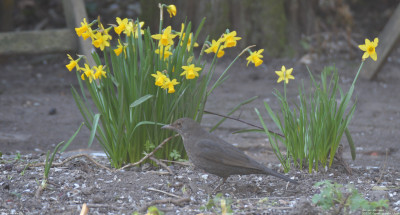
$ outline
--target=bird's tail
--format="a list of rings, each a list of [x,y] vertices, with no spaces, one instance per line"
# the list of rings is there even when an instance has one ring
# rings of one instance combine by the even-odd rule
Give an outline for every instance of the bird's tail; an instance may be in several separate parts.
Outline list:
[[[278,173],[264,166],[262,166],[262,169],[264,173],[275,176],[276,177],[280,178],[286,181],[293,183],[297,185],[300,184],[297,181],[293,180],[286,176]]]

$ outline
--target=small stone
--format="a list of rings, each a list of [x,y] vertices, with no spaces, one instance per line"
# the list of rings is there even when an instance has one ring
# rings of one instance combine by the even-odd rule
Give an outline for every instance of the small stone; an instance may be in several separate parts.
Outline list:
[[[50,115],[55,115],[57,113],[57,109],[55,108],[51,108],[48,113]]]

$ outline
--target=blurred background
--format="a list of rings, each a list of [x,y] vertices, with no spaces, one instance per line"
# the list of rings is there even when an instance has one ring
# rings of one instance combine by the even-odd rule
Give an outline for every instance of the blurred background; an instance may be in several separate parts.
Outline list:
[[[206,23],[199,41],[204,41],[206,31],[213,38],[218,38],[228,27],[231,31],[236,30],[243,39],[239,44],[243,46],[255,44],[265,49],[265,54],[272,57],[297,57],[302,56],[306,53],[327,54],[331,52],[342,52],[347,59],[355,57],[352,51],[356,48],[359,41],[366,37],[371,38],[377,36],[397,6],[399,0],[311,0],[307,1],[289,0],[190,0],[178,0],[174,1],[168,0],[161,3],[176,5],[178,10],[177,16],[172,19],[165,15],[165,25],[172,25],[173,29],[180,30],[180,24],[186,20],[192,20],[195,29],[204,17],[206,17]],[[66,26],[63,14],[62,1],[46,0],[1,0],[0,31],[18,31],[62,28]],[[138,19],[145,22],[145,27],[149,26],[153,33],[157,32],[159,21],[159,10],[158,6],[159,0],[84,0],[90,21],[100,16],[104,23],[115,23],[115,17]]]

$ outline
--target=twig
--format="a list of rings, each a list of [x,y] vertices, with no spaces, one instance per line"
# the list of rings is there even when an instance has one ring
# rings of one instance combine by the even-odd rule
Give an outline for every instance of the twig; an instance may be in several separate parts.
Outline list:
[[[159,160],[165,162],[169,163],[169,162],[178,164],[186,166],[190,166],[191,165],[190,162],[188,162],[174,161],[161,159]]]
[[[53,163],[52,166],[53,167],[61,166],[70,161],[76,158],[83,157],[87,158],[89,160],[99,167],[105,169],[109,171],[113,171],[111,169],[99,163],[91,157],[89,155],[85,154],[77,154],[79,155],[72,156],[66,159],[60,163]],[[34,164],[28,166],[30,167],[38,167],[43,166],[46,164],[44,163],[37,163],[39,164]]]
[[[170,173],[165,171],[155,171],[152,170],[145,172],[148,173],[159,175],[170,175]]]
[[[166,143],[171,139],[180,135],[178,134],[175,135],[167,138],[151,152],[145,156],[140,160],[138,162],[129,164],[119,169],[113,170],[99,163],[87,154],[80,154],[73,156],[70,157],[59,163],[53,163],[52,166],[53,167],[63,166],[66,163],[76,158],[82,157],[86,158],[92,162],[99,167],[107,170],[111,172],[113,172],[121,170],[129,167],[138,165],[142,163],[142,162],[150,157]],[[35,164],[29,164],[26,166],[31,167],[39,167],[47,165],[44,163],[37,163]],[[164,164],[161,164],[161,161],[159,165],[165,165],[167,170],[172,174],[174,173]],[[38,192],[40,192],[39,189]]]
[[[148,188],[148,190],[162,193],[167,195],[170,196],[177,198],[181,198],[183,197],[170,193],[169,193],[165,191],[160,190],[153,188],[149,187],[151,188]]]
[[[379,184],[382,180],[383,175],[385,171],[386,169],[387,171],[387,163],[388,153],[388,149],[386,149],[386,153],[385,160],[383,167],[384,168],[381,168],[380,172],[380,176],[378,180],[377,179],[377,184]]]
[[[234,120],[251,126],[259,129],[264,130],[264,128],[260,126],[255,125],[245,121],[241,120],[237,118],[232,118],[234,117],[227,116],[220,114],[204,110],[204,113],[210,114],[226,118]],[[286,137],[285,136],[279,133],[272,131],[268,129],[269,132],[282,137]]]
[[[151,155],[150,160],[151,160],[155,162],[159,165],[163,167],[168,170],[168,172],[172,175],[174,175],[173,171],[164,163],[161,161],[157,159],[152,156]]]
[[[165,144],[170,140],[175,137],[179,136],[179,134],[175,134],[174,136],[171,136],[167,138],[160,144],[151,152],[145,156],[140,160],[138,162],[129,164],[122,167],[114,171],[124,170],[123,169],[134,166],[141,164],[142,162],[150,157]]]
[[[337,212],[337,214],[341,214],[341,212],[345,205],[347,201],[351,194],[349,193],[345,194],[346,196],[343,202],[340,203],[339,208]]]
[[[190,198],[187,197],[187,198],[174,199],[170,198],[159,200],[155,200],[148,203],[143,206],[138,210],[140,211],[144,211],[150,206],[157,204],[162,204],[171,203],[180,206],[182,206],[184,202],[190,202]]]

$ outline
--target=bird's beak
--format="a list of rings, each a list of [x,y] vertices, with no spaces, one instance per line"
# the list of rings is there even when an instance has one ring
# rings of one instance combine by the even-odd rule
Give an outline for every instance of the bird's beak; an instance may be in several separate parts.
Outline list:
[[[173,130],[174,128],[174,127],[168,124],[169,125],[165,125],[160,128],[162,129],[169,129]]]

